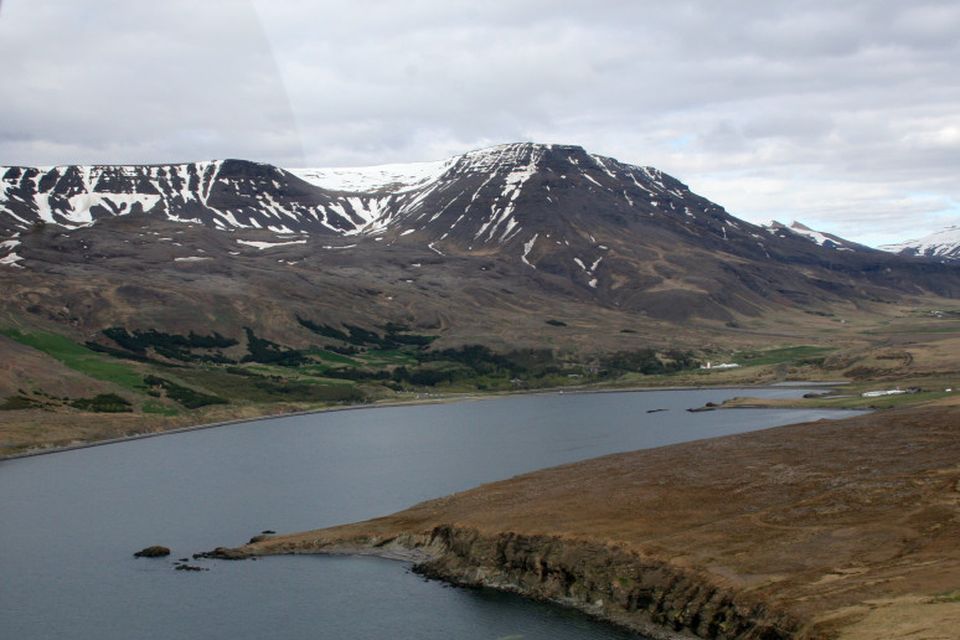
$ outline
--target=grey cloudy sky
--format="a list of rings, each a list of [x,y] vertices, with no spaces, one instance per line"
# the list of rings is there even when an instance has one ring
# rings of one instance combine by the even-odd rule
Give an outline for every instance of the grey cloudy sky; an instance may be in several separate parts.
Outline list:
[[[259,0],[3,0],[0,10],[0,60],[4,88],[0,108],[0,164],[134,163],[241,157],[288,166],[354,165],[438,159],[484,145],[522,140],[571,143],[630,163],[656,165],[748,221],[795,220],[869,244],[913,237],[960,221],[960,3],[953,1],[831,0],[755,1],[703,0],[674,2],[527,0],[464,2],[455,0],[355,1]]]

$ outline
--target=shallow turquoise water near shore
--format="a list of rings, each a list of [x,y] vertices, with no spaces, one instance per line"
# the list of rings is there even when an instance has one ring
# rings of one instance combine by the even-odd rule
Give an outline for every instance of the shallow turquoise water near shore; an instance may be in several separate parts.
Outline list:
[[[233,563],[201,562],[210,572],[173,572],[171,560],[220,545],[240,543],[262,530],[295,531],[363,519],[396,511],[417,502],[531,470],[606,454],[828,417],[846,417],[851,412],[750,410],[687,413],[684,409],[748,392],[744,390],[711,390],[521,396],[451,404],[382,408],[274,419],[0,463],[0,637],[21,639],[240,638],[428,638],[496,639],[505,637],[579,639],[623,638],[632,636],[562,609],[492,592],[452,589],[409,573],[404,564],[370,558],[285,557]],[[171,559],[132,559],[132,552],[153,543],[173,547]],[[795,397],[804,389],[748,390],[752,396]]]

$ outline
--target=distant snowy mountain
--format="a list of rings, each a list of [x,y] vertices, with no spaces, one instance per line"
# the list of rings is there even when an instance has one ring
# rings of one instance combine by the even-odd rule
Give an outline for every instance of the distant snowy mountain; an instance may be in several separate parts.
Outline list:
[[[764,227],[768,232],[781,238],[796,237],[804,238],[822,247],[842,251],[872,251],[867,247],[839,237],[835,235],[815,230],[797,221],[794,221],[789,225],[774,221]]]
[[[960,261],[960,225],[955,225],[915,240],[910,240],[900,243],[880,246],[882,250],[902,255],[934,258],[946,261]]]

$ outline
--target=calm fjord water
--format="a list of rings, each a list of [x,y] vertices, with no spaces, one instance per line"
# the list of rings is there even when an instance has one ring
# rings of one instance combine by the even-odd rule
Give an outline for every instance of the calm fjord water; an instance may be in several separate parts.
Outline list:
[[[493,592],[455,589],[420,579],[400,563],[370,558],[282,557],[242,562],[206,562],[209,573],[174,572],[171,560],[222,545],[235,545],[266,528],[286,533],[389,514],[423,500],[532,470],[606,454],[752,430],[801,421],[847,416],[849,412],[752,410],[692,413],[683,410],[736,395],[795,397],[802,388],[755,390],[712,390],[519,396],[453,404],[367,409],[266,420],[0,463],[0,637],[19,640],[248,639],[438,639],[492,640],[511,636],[527,640],[626,638],[632,636],[564,610]],[[151,544],[171,546],[173,557],[159,560],[134,559],[131,552]]]

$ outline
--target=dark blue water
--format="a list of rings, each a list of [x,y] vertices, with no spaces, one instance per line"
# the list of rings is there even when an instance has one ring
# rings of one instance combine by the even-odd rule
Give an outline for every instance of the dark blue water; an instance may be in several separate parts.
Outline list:
[[[688,413],[684,409],[735,395],[794,397],[804,392],[794,388],[769,390],[721,390],[524,396],[442,405],[369,409],[267,420],[0,463],[0,638],[106,640],[195,638],[362,639],[596,639],[631,637],[566,610],[492,592],[454,589],[416,577],[401,563],[369,558],[283,557],[232,563],[208,562],[209,573],[173,572],[171,560],[216,546],[238,544],[265,529],[289,532],[363,519],[396,511],[417,502],[531,470],[601,455],[827,417],[848,416],[849,412],[752,410]],[[169,560],[132,559],[131,552],[151,544],[169,545],[175,553]],[[670,409],[648,415],[648,409]]]

